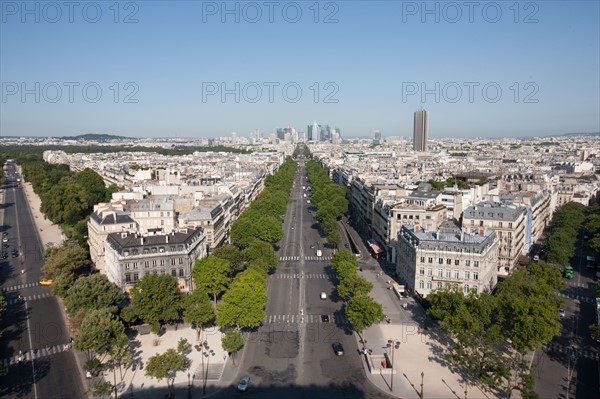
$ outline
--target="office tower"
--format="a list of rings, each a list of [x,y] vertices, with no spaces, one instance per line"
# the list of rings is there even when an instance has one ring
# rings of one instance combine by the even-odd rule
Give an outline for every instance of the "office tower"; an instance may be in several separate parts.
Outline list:
[[[320,139],[320,125],[318,125],[316,121],[313,124],[312,130],[313,140],[315,140],[319,141]]]
[[[428,128],[428,112],[423,109],[414,112],[414,120],[413,143],[413,150],[419,152],[424,152],[427,150]]]
[[[286,131],[284,130],[286,129],[278,128],[276,134],[278,139],[283,140],[285,136]]]
[[[381,144],[381,133],[379,130],[375,130],[373,134],[373,139],[372,143],[376,145]]]
[[[307,128],[307,140],[309,140],[309,141],[313,139],[313,127],[312,125],[308,125]]]

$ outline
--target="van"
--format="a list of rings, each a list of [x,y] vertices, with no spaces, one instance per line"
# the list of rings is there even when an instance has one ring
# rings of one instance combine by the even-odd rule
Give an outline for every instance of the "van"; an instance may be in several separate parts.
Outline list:
[[[321,250],[317,250],[316,252],[316,256],[319,257],[323,256],[322,255],[322,251]]]

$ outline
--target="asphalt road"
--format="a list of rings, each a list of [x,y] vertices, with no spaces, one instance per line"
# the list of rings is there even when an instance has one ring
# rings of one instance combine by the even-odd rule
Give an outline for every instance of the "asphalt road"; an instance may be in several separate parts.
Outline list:
[[[299,168],[288,206],[288,211],[283,223],[284,237],[278,252],[281,260],[275,273],[270,276],[267,293],[269,298],[266,309],[267,317],[261,328],[249,336],[239,366],[238,379],[245,375],[252,377],[248,392],[238,393],[235,385],[221,391],[214,396],[226,398],[239,396],[262,398],[385,398],[390,397],[380,391],[369,382],[364,373],[356,342],[343,311],[343,302],[336,296],[333,275],[330,265],[331,249],[322,247],[326,239],[320,236],[317,224],[311,213],[315,211],[314,207],[307,203],[309,192],[301,187],[308,185],[305,169]],[[334,342],[341,342],[346,353],[338,357],[331,348]],[[317,260],[316,249],[322,249],[323,260]],[[330,322],[322,322],[322,314],[328,314]],[[320,292],[325,292],[328,299],[321,299]]]
[[[588,326],[596,322],[595,287],[595,277],[596,269],[589,269],[585,267],[585,254],[580,251],[581,241],[580,237],[574,258],[571,263],[575,271],[573,279],[564,279],[567,286],[560,294],[564,301],[565,315],[562,320],[563,325],[561,335],[554,338],[550,344],[536,353],[533,364],[532,371],[536,379],[535,389],[541,398],[579,398],[583,399],[600,397],[599,365],[600,353],[598,349],[599,345],[590,338]]]
[[[0,262],[0,282],[7,304],[7,309],[2,327],[3,331],[0,348],[0,361],[9,364],[8,374],[0,378],[0,398],[80,398],[84,396],[84,392],[79,371],[72,352],[62,352],[62,346],[69,342],[70,335],[65,326],[57,299],[50,294],[50,288],[38,285],[41,274],[40,269],[43,263],[43,250],[23,191],[16,182],[17,175],[5,179],[4,201],[1,205],[3,213],[2,233],[7,233],[9,247],[2,250],[8,252],[9,258]],[[19,250],[19,256],[14,259],[11,255],[13,247]],[[8,170],[11,174],[15,172],[14,165],[9,165]],[[19,363],[19,351],[22,351],[23,361]]]

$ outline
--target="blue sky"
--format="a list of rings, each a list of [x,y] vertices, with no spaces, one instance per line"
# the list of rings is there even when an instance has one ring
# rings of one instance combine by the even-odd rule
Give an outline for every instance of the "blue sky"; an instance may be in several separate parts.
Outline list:
[[[377,129],[385,136],[411,136],[413,112],[422,106],[430,112],[430,137],[511,137],[600,131],[600,10],[598,1],[555,1],[521,2],[475,2],[472,11],[462,2],[340,1],[256,2],[228,2],[229,15],[220,2],[170,1],[105,2],[79,2],[70,16],[68,2],[29,2],[26,11],[22,2],[0,0],[0,79],[2,83],[0,135],[38,136],[101,133],[141,137],[216,137],[236,132],[241,137],[258,128],[264,136],[290,124],[303,132],[314,121],[339,127],[343,136],[367,136]]]

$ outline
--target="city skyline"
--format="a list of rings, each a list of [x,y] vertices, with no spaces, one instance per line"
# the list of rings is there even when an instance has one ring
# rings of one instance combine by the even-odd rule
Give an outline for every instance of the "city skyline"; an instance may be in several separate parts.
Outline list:
[[[220,137],[234,132],[243,137],[258,129],[264,137],[289,124],[303,132],[312,121],[327,121],[341,127],[344,137],[369,137],[373,130],[380,130],[383,136],[412,136],[413,110],[423,107],[437,116],[429,129],[429,138],[454,137],[511,137],[555,135],[570,132],[599,132],[600,99],[600,28],[598,2],[556,2],[478,3],[472,10],[433,1],[427,10],[418,2],[320,2],[318,7],[307,3],[277,2],[275,10],[253,9],[244,3],[228,2],[225,10],[219,2],[178,2],[176,7],[159,2],[121,3],[116,8],[102,3],[97,17],[79,7],[70,14],[66,4],[52,3],[64,8],[58,15],[55,9],[38,2],[29,12],[18,2],[2,2],[0,77],[2,86],[0,136],[66,136],[91,133],[140,137]]]

